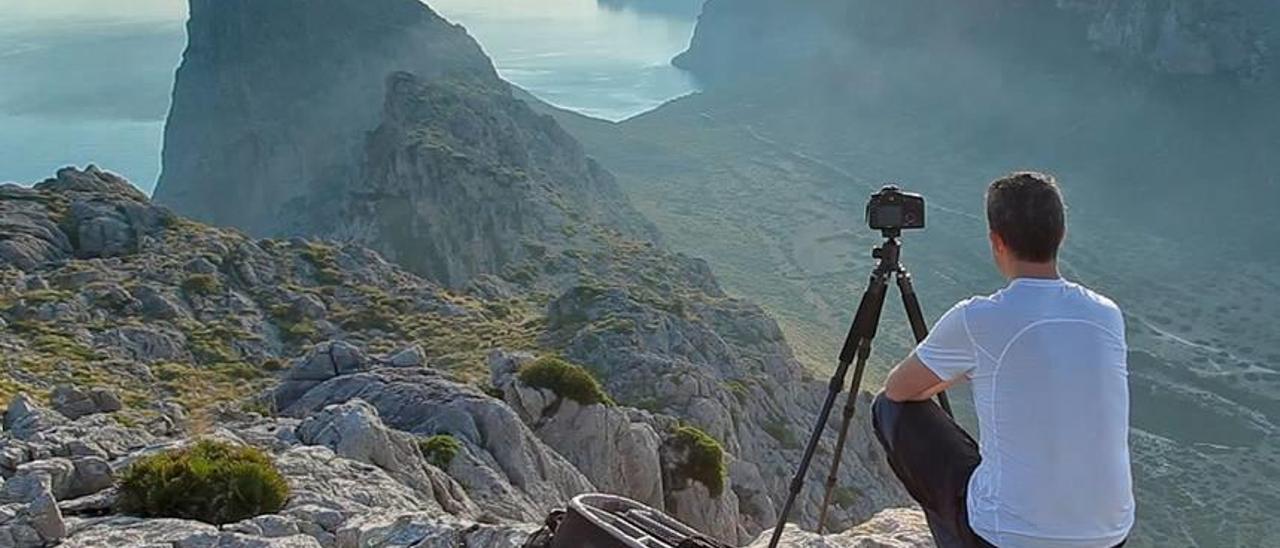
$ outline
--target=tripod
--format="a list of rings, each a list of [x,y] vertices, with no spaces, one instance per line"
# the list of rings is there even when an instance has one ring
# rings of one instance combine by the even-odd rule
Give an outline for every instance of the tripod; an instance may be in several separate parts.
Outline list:
[[[839,356],[838,366],[830,381],[826,398],[820,410],[817,423],[807,443],[803,457],[791,482],[788,497],[780,513],[769,544],[769,548],[776,548],[795,500],[802,489],[807,471],[821,438],[835,401],[844,384],[850,365],[856,363],[845,406],[829,475],[826,479],[824,496],[819,515],[818,534],[823,532],[827,511],[830,504],[849,427],[856,409],[856,400],[871,349],[871,343],[876,334],[890,278],[895,277],[916,342],[922,341],[927,334],[927,328],[911,280],[911,275],[900,262],[901,245],[899,229],[881,230],[886,242],[872,250],[872,255],[878,262],[871,275],[869,284],[863,295]],[[945,393],[938,393],[940,406],[950,415],[951,409]]]

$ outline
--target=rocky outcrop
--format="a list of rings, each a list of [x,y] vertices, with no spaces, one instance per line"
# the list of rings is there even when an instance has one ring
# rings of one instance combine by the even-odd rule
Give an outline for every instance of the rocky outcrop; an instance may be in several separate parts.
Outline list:
[[[663,441],[651,422],[625,409],[601,404],[585,405],[559,396],[549,389],[531,387],[516,379],[515,374],[518,368],[534,359],[531,354],[512,354],[496,351],[489,356],[493,386],[502,392],[504,399],[543,442],[565,457],[587,477],[600,492],[618,494],[656,508],[664,507],[664,491],[659,451]],[[737,522],[733,515],[729,522]]]
[[[285,399],[286,394],[277,392],[276,404],[285,416],[305,416],[324,411],[326,407],[359,399],[373,407],[388,426],[419,436],[446,434],[461,442],[462,449],[447,466],[447,473],[459,483],[476,505],[495,516],[517,521],[536,521],[574,495],[592,490],[592,484],[567,461],[537,438],[506,405],[474,389],[446,379],[438,373],[427,369],[379,368],[353,374],[336,376],[316,386],[294,400]],[[309,433],[308,422],[301,431]]]
[[[891,508],[877,513],[871,520],[838,534],[822,536],[800,530],[791,526],[785,528],[779,545],[796,548],[916,548],[933,547],[934,543],[928,532],[928,528],[923,515],[920,511],[897,508]],[[750,544],[747,548],[763,548],[767,546],[773,530],[765,532],[755,541]]]
[[[409,0],[252,1],[192,0],[187,28],[188,44],[176,76],[171,108],[165,129],[162,173],[156,187],[155,198],[189,216],[219,225],[236,226],[260,236],[296,232],[301,207],[320,207],[335,213],[344,188],[359,175],[365,133],[377,127],[388,73],[408,70],[426,77],[450,77],[486,85],[497,85],[498,77],[478,46],[461,28],[445,21],[420,2]]]
[[[456,288],[482,273],[495,273],[549,245],[564,246],[604,227],[646,239],[657,234],[628,204],[609,174],[582,153],[581,146],[549,117],[535,114],[511,93],[477,45],[461,28],[448,23],[414,0],[237,3],[192,0],[188,49],[176,78],[173,105],[166,128],[164,168],[156,190],[156,199],[200,220],[241,228],[257,235],[303,234],[359,241],[410,270]]]
[[[538,114],[513,96],[505,84],[486,86],[426,78],[403,71],[389,76],[382,122],[369,136],[362,178],[347,190],[346,213],[335,233],[358,240],[410,270],[455,287],[481,274],[493,274],[554,249],[599,247],[595,233],[606,230],[640,239],[656,239],[656,231],[631,208],[609,173],[584,154],[580,145],[550,117]]]

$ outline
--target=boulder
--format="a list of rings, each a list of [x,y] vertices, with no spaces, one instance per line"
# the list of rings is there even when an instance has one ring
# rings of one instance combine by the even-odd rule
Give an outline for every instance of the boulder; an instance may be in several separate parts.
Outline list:
[[[3,422],[4,430],[15,438],[26,439],[38,432],[66,422],[65,418],[40,406],[24,393],[18,395],[11,400],[5,412]]]
[[[21,480],[24,485],[20,490],[8,487],[13,480],[7,481],[5,485],[6,489],[3,497],[6,503],[0,507],[0,546],[10,546],[26,548],[34,548],[55,544],[66,536],[67,528],[56,502],[48,487],[47,478],[31,477]],[[22,496],[27,500],[11,501],[10,496],[19,491],[23,491]]]
[[[480,513],[460,486],[445,473],[426,462],[411,436],[387,428],[379,418],[377,410],[362,400],[357,399],[329,406],[305,418],[296,429],[297,438],[304,444],[326,446],[342,457],[378,466],[406,485],[418,491],[421,500],[434,502],[439,505],[438,509],[457,515],[472,516]]]
[[[493,385],[502,391],[505,400],[541,440],[566,458],[602,492],[621,495],[657,508],[663,507],[663,483],[659,452],[661,439],[653,427],[642,421],[633,421],[624,409],[601,404],[585,405],[559,396],[549,390],[530,387],[519,381],[513,373],[516,365],[532,356],[494,352],[489,357]]]
[[[448,474],[460,484],[479,507],[497,516],[518,521],[537,521],[576,494],[594,490],[592,483],[560,455],[540,441],[507,405],[468,386],[446,379],[436,372],[423,368],[381,368],[370,371],[339,376],[318,384],[293,400],[282,398],[283,386],[277,389],[276,397],[284,416],[305,417],[331,405],[361,398],[377,409],[379,417],[389,427],[419,436],[449,434],[462,443],[462,449],[447,467]]]
[[[121,401],[114,391],[103,388],[96,388],[84,390],[71,385],[63,384],[55,387],[51,394],[51,402],[54,409],[68,418],[73,419],[92,414],[113,412],[122,409],[123,405]]]

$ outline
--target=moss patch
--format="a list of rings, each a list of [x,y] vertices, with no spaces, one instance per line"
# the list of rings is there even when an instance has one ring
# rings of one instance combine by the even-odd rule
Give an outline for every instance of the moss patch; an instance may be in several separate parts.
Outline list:
[[[118,504],[122,512],[149,517],[167,517],[197,520],[219,525],[279,511],[290,493],[287,483],[266,454],[256,448],[239,446],[205,439],[192,446],[168,451],[144,458],[127,468],[121,478]]]
[[[191,274],[184,279],[182,283],[182,289],[190,295],[210,295],[218,293],[221,289],[221,284],[216,276],[209,274]]]
[[[462,444],[454,436],[447,434],[440,434],[418,439],[417,444],[423,456],[429,463],[444,470],[462,449]]]
[[[679,476],[703,483],[714,497],[720,496],[723,492],[727,476],[723,455],[724,451],[720,443],[704,431],[692,426],[679,426],[674,433],[672,443],[677,449],[685,452],[686,459],[676,467],[676,472]]]
[[[603,389],[595,378],[584,368],[556,357],[544,356],[521,368],[518,375],[522,382],[532,387],[549,389],[558,395],[585,405],[601,403],[607,405],[612,405],[613,401]]]

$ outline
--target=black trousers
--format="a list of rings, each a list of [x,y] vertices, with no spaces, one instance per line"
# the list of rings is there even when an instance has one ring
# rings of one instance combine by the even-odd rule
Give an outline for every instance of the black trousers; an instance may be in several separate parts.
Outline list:
[[[889,464],[908,492],[923,508],[931,532],[939,548],[986,548],[994,546],[971,529],[967,513],[967,488],[970,477],[981,460],[976,442],[933,401],[915,402],[894,402],[881,393],[876,396],[872,408],[874,430],[887,455]],[[1116,548],[1126,544],[1122,541]]]
[[[923,508],[933,537],[940,548],[985,548],[994,546],[973,531],[969,524],[967,512],[967,486],[972,473],[981,461],[977,443],[933,401],[915,402],[894,402],[881,393],[876,396],[872,408],[874,430],[887,455],[889,464],[908,492]]]

